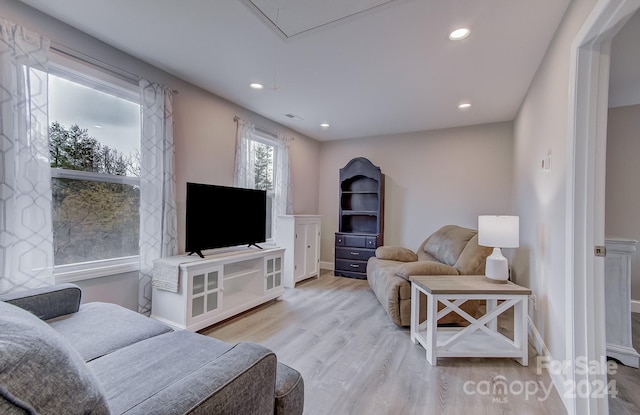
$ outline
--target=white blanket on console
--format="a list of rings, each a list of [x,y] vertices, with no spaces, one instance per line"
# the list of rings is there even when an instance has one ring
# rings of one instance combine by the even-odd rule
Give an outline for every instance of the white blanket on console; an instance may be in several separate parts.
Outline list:
[[[181,264],[201,260],[197,255],[195,256],[179,255],[181,256],[176,256],[161,258],[154,260],[152,286],[156,288],[172,292],[178,292],[179,284],[179,268]]]

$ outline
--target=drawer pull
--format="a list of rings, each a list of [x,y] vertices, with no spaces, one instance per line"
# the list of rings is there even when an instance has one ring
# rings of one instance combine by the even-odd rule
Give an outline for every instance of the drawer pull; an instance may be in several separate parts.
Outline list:
[[[351,255],[357,256],[360,254],[357,252],[350,252]]]
[[[350,267],[355,268],[359,268],[359,265],[355,264],[350,264]]]

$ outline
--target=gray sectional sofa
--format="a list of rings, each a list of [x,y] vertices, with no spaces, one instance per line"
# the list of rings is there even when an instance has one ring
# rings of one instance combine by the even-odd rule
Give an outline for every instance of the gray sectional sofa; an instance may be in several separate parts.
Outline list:
[[[81,289],[72,283],[0,296],[0,414],[248,414],[301,414],[303,410],[304,390],[302,377],[297,371],[277,361],[275,354],[267,348],[251,343],[230,344],[196,333],[172,330],[169,326],[114,304],[100,303],[81,304]]]

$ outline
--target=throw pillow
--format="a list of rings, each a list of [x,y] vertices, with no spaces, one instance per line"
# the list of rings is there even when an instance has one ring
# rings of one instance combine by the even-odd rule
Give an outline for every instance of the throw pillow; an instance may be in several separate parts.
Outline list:
[[[416,253],[409,249],[400,247],[385,246],[377,247],[375,254],[376,258],[395,261],[406,262],[417,261],[418,257],[417,257]]]
[[[0,301],[0,399],[0,413],[74,414],[109,414],[109,409],[101,387],[94,375],[74,349],[56,332],[43,321],[27,311],[13,305]]]

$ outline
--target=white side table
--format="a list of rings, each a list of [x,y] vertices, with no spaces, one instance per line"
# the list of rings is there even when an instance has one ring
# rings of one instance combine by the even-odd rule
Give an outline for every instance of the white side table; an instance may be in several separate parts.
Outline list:
[[[501,284],[488,282],[483,275],[448,276],[411,276],[412,287],[411,298],[411,341],[415,344],[420,343],[426,350],[426,359],[433,366],[437,365],[437,357],[498,357],[513,358],[524,366],[528,366],[527,315],[527,300],[532,290],[511,283]],[[497,331],[497,317],[510,308],[514,308],[514,327],[513,340]],[[486,300],[486,314],[477,319],[459,308],[467,300]],[[436,321],[453,311],[471,323],[466,327],[438,327]],[[421,292],[427,296],[427,319],[423,322],[418,322]],[[438,312],[438,302],[445,306]]]

